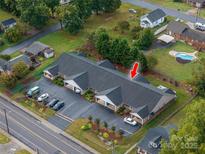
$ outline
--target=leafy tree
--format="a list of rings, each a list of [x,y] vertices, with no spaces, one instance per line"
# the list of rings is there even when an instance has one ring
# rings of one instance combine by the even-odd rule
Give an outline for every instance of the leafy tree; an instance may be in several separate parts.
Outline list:
[[[21,79],[27,75],[29,71],[29,69],[27,65],[22,61],[21,61],[17,63],[12,67],[12,68],[14,75],[18,78],[16,79]]]
[[[148,64],[147,60],[145,56],[142,52],[140,52],[138,60],[139,60],[141,72],[146,72],[148,69]]]
[[[200,62],[200,67],[196,69],[198,71],[195,71],[193,75],[194,77],[194,79],[192,83],[194,87],[195,92],[200,96],[203,97],[205,97],[205,59],[201,59]]]
[[[131,30],[131,35],[133,39],[138,39],[139,37],[139,32],[143,29],[139,26],[134,26]]]
[[[1,8],[7,11],[12,13],[13,14],[17,16],[19,16],[19,12],[20,13],[17,9],[16,7],[17,3],[17,1],[15,0],[1,0],[0,3],[0,8]]]
[[[78,11],[75,6],[71,5],[69,5],[66,12],[65,12],[63,20],[63,25],[64,23],[65,28],[69,33],[73,34],[77,34],[83,27],[84,22],[79,16]]]
[[[99,12],[103,11],[103,2],[106,0],[91,0],[91,5],[92,11],[96,13],[98,16],[99,14]]]
[[[6,9],[6,7],[5,0],[0,0],[0,8],[2,9]]]
[[[116,127],[114,126],[112,126],[111,129],[114,133],[116,131]]]
[[[118,27],[119,27],[122,33],[126,30],[129,30],[130,26],[129,22],[127,21],[122,21],[118,23]]]
[[[20,15],[21,20],[37,28],[41,28],[48,22],[50,13],[50,9],[47,6],[44,1],[40,0],[34,0],[36,1],[30,0],[17,0],[17,8],[20,12],[21,16]]]
[[[7,42],[15,43],[20,40],[22,36],[22,32],[20,28],[21,27],[15,26],[14,27],[7,29],[4,34],[4,38],[7,40],[9,41]]]
[[[109,58],[110,44],[110,39],[108,34],[106,33],[108,32],[102,31],[97,33],[95,46],[99,53],[105,58]]]
[[[106,129],[108,128],[108,124],[105,120],[103,124]]]
[[[149,55],[148,57],[147,55],[148,67],[150,69],[152,69],[156,64],[157,66],[158,60],[156,58],[151,55]]]
[[[118,39],[114,39],[111,46],[110,52],[110,56],[109,56],[111,61],[113,61],[115,63],[121,64],[126,67],[129,67],[130,63],[130,48],[127,40],[126,39],[122,39],[116,38]]]
[[[177,131],[172,131],[170,138],[170,143],[168,144],[165,142],[162,143],[162,148],[160,154],[201,154],[205,153],[205,114],[204,110],[205,106],[205,101],[202,99],[198,99],[200,100],[195,101],[186,109],[185,114],[186,115],[182,121],[181,120],[180,126]]]
[[[1,54],[0,57],[0,58],[5,60],[8,61],[12,58],[11,57],[10,55],[3,54],[5,55]]]
[[[9,88],[13,88],[16,84],[17,81],[15,76],[13,74],[9,73],[1,73],[0,76],[0,83],[4,85],[5,87]]]
[[[91,3],[92,4],[91,0],[71,0],[71,1],[70,3],[74,5],[75,5],[76,9],[77,8],[79,15],[79,17],[82,19],[86,19],[91,16],[92,12],[92,7]]]
[[[44,0],[45,3],[47,7],[51,9],[52,15],[54,14],[55,10],[56,7],[59,6],[60,2],[59,0]]]
[[[151,45],[154,39],[154,35],[152,31],[150,30],[152,29],[145,29],[141,31],[140,31],[139,35],[139,39],[137,41],[138,48],[141,50],[144,50],[148,49]]]
[[[55,9],[55,17],[59,20],[61,27],[62,30],[63,28],[63,22],[64,16],[66,12],[67,8],[67,5],[59,5],[61,6],[57,6]]]
[[[88,118],[89,122],[92,123],[93,117],[90,115]]]
[[[121,5],[121,0],[105,0],[102,2],[103,8],[103,10],[106,12],[113,12],[117,10]]]

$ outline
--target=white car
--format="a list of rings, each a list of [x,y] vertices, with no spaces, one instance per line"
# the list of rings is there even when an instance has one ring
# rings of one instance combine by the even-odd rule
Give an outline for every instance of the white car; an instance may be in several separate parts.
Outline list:
[[[125,117],[124,120],[124,122],[129,124],[133,126],[134,126],[138,123],[137,122],[133,120],[133,119],[129,117]]]
[[[41,102],[45,100],[49,97],[49,94],[47,93],[45,93],[41,95],[37,98],[38,103],[39,102]]]
[[[128,11],[131,13],[136,14],[138,12],[134,9],[129,9]]]

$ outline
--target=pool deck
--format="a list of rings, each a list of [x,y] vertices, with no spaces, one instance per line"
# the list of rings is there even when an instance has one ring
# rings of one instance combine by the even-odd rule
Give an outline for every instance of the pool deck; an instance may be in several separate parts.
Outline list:
[[[195,55],[199,52],[197,51],[196,51],[192,53],[183,52],[179,52],[174,50],[171,50],[169,53],[171,56],[176,57],[177,54],[185,54],[193,57],[193,61],[198,59],[199,58]]]

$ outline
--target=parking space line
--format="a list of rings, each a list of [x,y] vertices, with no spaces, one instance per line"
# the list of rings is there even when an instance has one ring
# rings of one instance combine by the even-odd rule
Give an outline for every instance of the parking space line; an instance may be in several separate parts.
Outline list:
[[[122,130],[126,132],[131,135],[134,134],[124,129],[120,128]]]
[[[64,113],[64,111],[65,111],[71,107],[72,105],[76,103],[76,101],[74,101],[74,102],[68,105],[61,111],[60,112],[60,113]]]
[[[56,116],[63,119],[64,120],[68,122],[72,122],[75,121],[71,118],[60,113],[57,113]]]

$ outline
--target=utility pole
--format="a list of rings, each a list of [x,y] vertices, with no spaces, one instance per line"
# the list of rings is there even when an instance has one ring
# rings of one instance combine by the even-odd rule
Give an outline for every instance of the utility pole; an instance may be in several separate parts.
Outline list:
[[[201,8],[197,7],[197,10],[196,21],[197,24],[198,20],[200,9]]]
[[[6,109],[3,109],[5,116],[6,127],[7,129],[8,135],[9,133],[9,129],[7,116]]]
[[[39,154],[39,151],[37,147],[36,150],[36,154]]]

